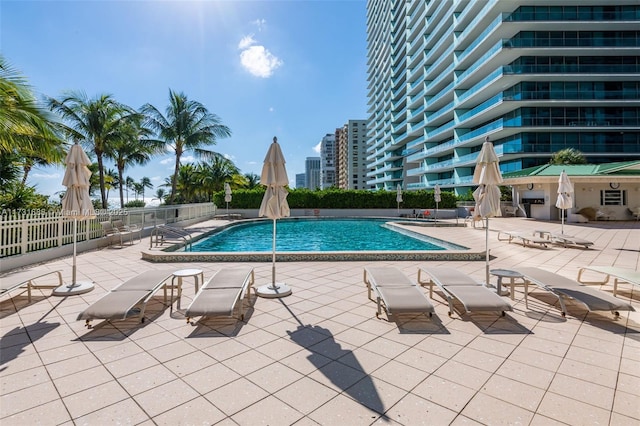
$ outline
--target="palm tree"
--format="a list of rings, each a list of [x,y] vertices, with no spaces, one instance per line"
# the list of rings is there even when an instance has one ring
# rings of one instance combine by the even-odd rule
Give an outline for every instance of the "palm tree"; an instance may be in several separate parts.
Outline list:
[[[149,177],[142,177],[140,183],[142,190],[142,197],[144,201],[145,195],[145,188],[152,189],[153,187],[153,185]]]
[[[155,198],[157,198],[158,199],[160,204],[161,204],[166,192],[164,188],[157,188],[155,194]]]
[[[214,153],[202,147],[215,144],[218,138],[227,137],[231,135],[230,129],[221,123],[220,118],[206,109],[202,103],[188,99],[184,93],[177,93],[169,90],[169,104],[164,115],[155,107],[150,104],[145,104],[141,110],[147,118],[146,124],[156,132],[158,136],[175,154],[176,158],[169,202],[173,204],[176,194],[181,155],[186,151],[193,150],[196,156],[211,157]]]
[[[132,189],[135,182],[133,178],[129,176],[125,178],[125,185],[127,193],[127,204],[129,200],[128,197],[129,193],[129,189]]]
[[[260,176],[254,173],[247,173],[243,176],[246,178],[247,184],[247,189],[253,189],[259,186],[260,184]]]
[[[120,202],[121,207],[124,207],[124,202],[123,183],[128,182],[130,187],[130,181],[124,179],[124,172],[127,167],[134,164],[142,165],[148,162],[154,154],[161,153],[164,149],[164,143],[146,138],[152,133],[142,126],[142,115],[137,114],[131,116],[126,120],[121,125],[119,138],[111,145],[105,153],[108,157],[114,160],[118,173]]]
[[[49,108],[59,114],[67,123],[65,130],[71,140],[85,144],[93,153],[97,159],[102,207],[107,208],[106,190],[104,176],[104,158],[114,144],[122,138],[123,126],[135,112],[129,107],[118,102],[109,94],[102,94],[90,100],[84,92],[68,92],[59,99],[49,98]]]
[[[26,151],[42,158],[49,158],[64,142],[53,119],[45,109],[40,106],[27,83],[25,78],[6,61],[0,53],[0,155],[5,155],[12,152],[21,151]]]
[[[215,155],[211,162],[202,162],[198,165],[197,170],[198,177],[201,182],[201,187],[207,196],[207,201],[212,201],[214,193],[223,189],[224,182],[231,180],[233,176],[239,173],[238,169],[232,161],[221,155]]]
[[[586,164],[586,159],[581,152],[574,148],[567,148],[559,151],[554,154],[551,159],[550,164],[560,165],[573,164]]]

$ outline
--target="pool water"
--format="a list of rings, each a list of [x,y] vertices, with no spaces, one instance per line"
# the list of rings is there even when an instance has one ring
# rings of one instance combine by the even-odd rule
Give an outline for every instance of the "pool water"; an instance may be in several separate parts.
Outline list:
[[[446,248],[428,241],[428,237],[417,234],[411,236],[395,231],[385,225],[388,220],[376,219],[281,219],[276,222],[276,252],[357,251],[408,251],[431,250],[446,250]],[[197,252],[272,252],[273,228],[273,220],[240,223],[224,229],[194,243],[188,251]]]

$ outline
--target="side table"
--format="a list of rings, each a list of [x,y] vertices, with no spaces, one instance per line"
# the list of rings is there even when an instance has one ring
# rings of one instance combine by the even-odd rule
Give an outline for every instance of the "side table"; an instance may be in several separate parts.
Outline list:
[[[173,303],[174,289],[176,286],[175,281],[177,277],[178,299],[177,308],[180,309],[180,306],[182,291],[183,278],[188,277],[193,277],[195,284],[195,293],[197,293],[199,288],[199,282],[204,282],[203,270],[199,269],[191,268],[193,269],[183,269],[173,272],[171,287],[170,312],[172,312]]]
[[[524,278],[521,274],[515,271],[504,269],[493,269],[489,271],[489,272],[498,278],[497,283],[497,295],[503,295],[502,290],[502,282],[503,278],[510,278],[509,286],[510,284],[510,298],[514,301],[514,288],[516,279],[521,279],[525,284]]]

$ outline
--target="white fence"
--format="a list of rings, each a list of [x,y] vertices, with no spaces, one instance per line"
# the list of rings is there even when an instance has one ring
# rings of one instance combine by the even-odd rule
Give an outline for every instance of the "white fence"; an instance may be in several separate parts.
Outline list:
[[[0,258],[25,254],[36,251],[58,247],[73,243],[73,219],[61,215],[60,211],[19,211],[3,212],[0,218]],[[157,225],[170,223],[185,222],[212,217],[216,214],[216,206],[212,203],[163,206],[147,208],[119,209],[98,211],[98,216],[92,219],[78,220],[77,227],[77,241],[81,242],[103,237],[103,229],[99,222],[120,219],[126,224],[130,225],[134,224],[141,228],[151,228]]]

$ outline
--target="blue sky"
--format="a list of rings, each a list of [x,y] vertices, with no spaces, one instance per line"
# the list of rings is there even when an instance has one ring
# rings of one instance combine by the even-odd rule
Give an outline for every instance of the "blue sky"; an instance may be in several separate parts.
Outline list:
[[[260,174],[263,160],[273,136],[277,136],[285,156],[291,187],[295,182],[295,174],[304,172],[305,157],[320,155],[316,150],[321,138],[352,119],[366,119],[366,0],[214,1],[105,1],[61,1],[0,0],[0,48],[5,58],[26,77],[37,94],[58,97],[66,90],[82,90],[91,98],[104,93],[112,94],[116,100],[135,108],[149,102],[163,112],[168,103],[169,89],[183,92],[191,99],[201,102],[231,128],[232,137],[220,140],[212,149],[231,158],[242,172]],[[154,185],[161,184],[172,172],[173,156],[169,155],[154,158],[147,166],[136,166],[124,172],[138,181],[143,176],[151,178]],[[29,183],[37,186],[39,192],[50,194],[62,190],[62,169],[41,168],[31,172]],[[183,156],[188,162],[191,153]]]

